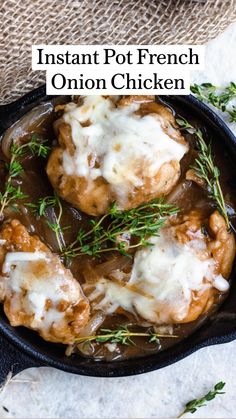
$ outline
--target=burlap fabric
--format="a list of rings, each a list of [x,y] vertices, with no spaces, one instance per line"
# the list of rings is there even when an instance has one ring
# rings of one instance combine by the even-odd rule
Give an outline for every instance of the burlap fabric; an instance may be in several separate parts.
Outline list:
[[[1,18],[0,39],[0,102],[5,103],[11,101],[41,84],[45,81],[44,73],[32,72],[31,67],[31,44],[105,44],[120,44],[127,43],[131,44],[190,43],[203,43],[215,37],[236,19],[236,0],[116,0],[0,0],[0,14]]]

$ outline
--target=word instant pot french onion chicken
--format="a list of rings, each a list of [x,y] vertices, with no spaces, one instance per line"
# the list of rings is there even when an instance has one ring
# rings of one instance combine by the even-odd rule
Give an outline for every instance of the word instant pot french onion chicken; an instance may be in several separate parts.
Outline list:
[[[69,345],[66,350],[67,355],[92,357],[112,361],[139,356],[164,350],[190,334],[221,304],[230,288],[229,279],[235,255],[235,241],[232,227],[235,204],[230,184],[234,169],[226,161],[216,137],[212,139],[212,149],[208,148],[209,134],[190,115],[190,122],[181,117],[181,109],[173,109],[165,102],[150,96],[89,96],[85,97],[61,97],[34,108],[6,132],[2,138],[0,214],[1,219],[0,244],[0,298],[6,315],[12,326],[24,326],[38,332],[42,338],[51,342]]]

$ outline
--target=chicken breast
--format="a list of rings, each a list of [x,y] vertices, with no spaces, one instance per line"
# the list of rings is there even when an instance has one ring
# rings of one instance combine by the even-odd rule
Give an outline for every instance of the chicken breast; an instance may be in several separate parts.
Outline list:
[[[180,161],[188,150],[188,146],[181,134],[170,110],[166,107],[155,102],[153,96],[127,96],[120,99],[100,96],[81,97],[78,103],[65,104],[63,116],[56,123],[59,145],[52,152],[47,163],[47,173],[53,187],[61,197],[86,213],[95,216],[103,214],[107,212],[112,202],[116,201],[118,208],[123,210],[135,207],[141,203],[169,193],[180,177]]]
[[[53,254],[40,240],[37,236],[30,236],[24,226],[17,219],[5,224],[0,233],[0,267],[1,271],[0,286],[0,299],[3,303],[5,312],[12,326],[24,326],[37,331],[45,340],[67,344],[72,343],[89,318],[90,310],[89,303],[83,293],[79,283],[74,279],[70,271],[63,266],[58,256]]]
[[[197,211],[181,217],[173,218],[169,226],[161,230],[159,237],[150,237],[150,247],[144,247],[136,252],[132,269],[128,282],[114,281],[114,276],[121,279],[123,275],[115,275],[111,273],[109,277],[103,277],[96,284],[88,296],[92,303],[94,308],[102,310],[109,314],[121,309],[131,313],[153,324],[161,325],[192,322],[212,306],[216,293],[226,293],[229,287],[227,279],[231,271],[235,253],[235,240],[233,234],[228,231],[224,218],[216,211],[210,216],[209,220],[204,220]],[[202,233],[202,225],[207,225],[207,234]]]

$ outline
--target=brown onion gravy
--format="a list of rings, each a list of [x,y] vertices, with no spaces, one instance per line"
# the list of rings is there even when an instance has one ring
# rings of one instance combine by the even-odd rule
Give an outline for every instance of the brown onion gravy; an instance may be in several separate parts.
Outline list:
[[[91,356],[99,359],[116,360],[133,357],[142,356],[168,348],[192,333],[216,309],[225,297],[218,293],[210,313],[206,313],[197,320],[188,324],[180,324],[173,327],[173,332],[179,338],[166,338],[160,339],[160,346],[148,343],[142,339],[135,339],[135,346],[125,346],[119,345],[116,351],[110,352],[106,346],[97,344],[92,349],[88,347],[83,351],[85,356]],[[213,211],[214,205],[205,191],[192,182],[184,180],[186,172],[193,162],[196,155],[195,149],[196,145],[193,137],[189,133],[185,137],[191,146],[189,151],[181,161],[181,176],[171,195],[173,203],[180,208],[183,212],[187,212],[197,207],[207,216]],[[216,137],[212,138],[211,133],[196,120],[181,109],[173,109],[173,114],[178,114],[185,117],[196,126],[203,128],[207,139],[211,139],[213,151],[216,157],[215,161],[221,172],[221,183],[224,195],[230,210],[232,224],[236,226],[235,169],[223,145],[218,142]],[[32,157],[26,157],[23,162],[24,172],[15,182],[21,184],[22,191],[30,197],[30,202],[36,203],[38,199],[53,194],[53,190],[45,172],[46,163],[44,159]],[[47,223],[45,218],[37,216],[21,201],[19,205],[19,214],[9,208],[6,212],[6,218],[18,218],[30,233],[38,235],[40,239],[50,247],[53,252],[58,252],[58,246],[53,233]],[[65,246],[74,241],[79,227],[88,228],[88,221],[90,217],[76,209],[62,200],[63,212],[61,226],[66,228],[63,233]],[[31,133],[36,133],[39,138],[48,139],[50,143],[55,141],[55,135],[51,125],[56,118],[52,109],[49,118],[48,116],[38,124],[31,124],[29,131],[24,133],[24,141],[31,138]],[[107,317],[101,327],[112,329],[124,324],[128,324],[136,331],[144,330],[132,316],[127,317],[123,312]],[[73,259],[69,266],[75,278],[82,284],[85,280],[82,273],[86,264],[97,265],[97,259],[85,255]],[[1,150],[0,181],[0,187],[3,191],[6,172],[4,168],[5,157]],[[47,208],[48,221],[55,222],[55,208]],[[100,259],[99,263],[106,261],[112,255],[107,255]],[[69,98],[62,98],[56,102],[65,103]],[[168,103],[163,103],[169,107]]]

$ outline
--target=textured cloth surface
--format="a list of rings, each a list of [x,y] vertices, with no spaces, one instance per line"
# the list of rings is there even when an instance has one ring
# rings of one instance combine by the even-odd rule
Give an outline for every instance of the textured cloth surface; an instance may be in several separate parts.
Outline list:
[[[43,72],[32,72],[31,67],[31,44],[148,44],[203,43],[215,37],[236,19],[236,0],[80,0],[0,0],[1,31],[0,36],[0,99],[1,103],[12,101],[45,81],[45,76]]]

